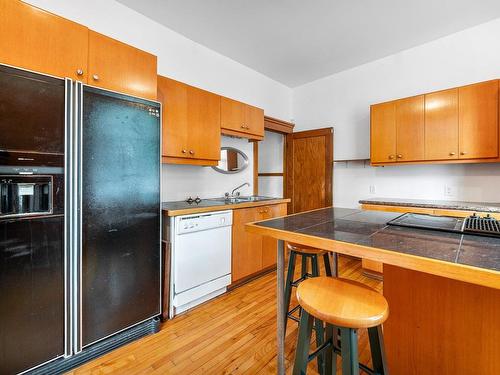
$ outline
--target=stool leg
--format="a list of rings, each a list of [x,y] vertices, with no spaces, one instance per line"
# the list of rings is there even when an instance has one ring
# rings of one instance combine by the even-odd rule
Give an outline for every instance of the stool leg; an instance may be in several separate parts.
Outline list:
[[[333,269],[333,277],[338,277],[338,253],[333,252],[332,254],[331,252],[332,257]]]
[[[334,349],[336,345],[336,332],[337,328],[329,324],[326,324],[326,341],[332,341],[332,346],[326,351],[325,360],[325,375],[336,375],[337,371],[337,366],[336,368],[337,360],[337,355]]]
[[[301,319],[299,325],[299,331],[294,365],[293,370],[293,375],[301,375],[306,374],[308,361],[310,341],[311,337],[314,317],[302,309]]]
[[[320,319],[315,319],[315,326],[316,348],[322,345],[324,341],[324,332],[323,323]],[[319,275],[319,264],[317,255],[311,256],[312,276],[317,278]],[[322,353],[317,356],[318,368],[318,372],[323,375],[324,371],[324,354]]]
[[[328,253],[325,253],[323,256],[324,263],[326,276],[332,277],[332,272],[330,262],[330,258]]]
[[[284,331],[286,334],[286,329],[288,318],[288,313],[290,305],[291,296],[292,290],[292,285],[294,278],[294,274],[296,258],[296,253],[291,250],[288,263],[288,268],[285,286],[285,302]]]
[[[357,337],[357,333],[355,329],[345,328],[341,328],[341,345],[342,367],[342,375],[359,375],[358,343]]]
[[[373,369],[377,374],[383,375],[387,375],[390,373],[388,371],[384,345],[383,334],[381,325],[373,328],[368,328],[368,332],[369,338]]]
[[[307,259],[308,257],[304,255],[302,255],[301,258],[302,258],[301,263],[302,264],[301,269],[301,277],[305,277],[305,276],[307,273]]]

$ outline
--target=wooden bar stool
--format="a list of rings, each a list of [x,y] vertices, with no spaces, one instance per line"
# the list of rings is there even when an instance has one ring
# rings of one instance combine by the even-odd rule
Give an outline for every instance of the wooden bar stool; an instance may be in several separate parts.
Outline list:
[[[294,313],[299,312],[299,317],[301,316],[301,307],[298,305],[290,309],[290,305],[292,288],[297,286],[303,281],[311,277],[320,277],[318,257],[323,257],[326,276],[332,277],[332,272],[329,255],[327,251],[303,245],[287,243],[287,246],[290,252],[287,275],[285,285],[285,326],[284,331],[286,332],[288,318],[298,322],[300,318],[294,317]],[[316,345],[319,346],[324,342],[324,329],[323,322],[316,320],[314,326],[316,333]],[[301,273],[299,278],[294,281],[294,273],[297,256],[301,256]],[[337,254],[334,253],[334,271],[336,276],[338,272]],[[324,359],[322,354],[318,358],[318,369],[323,368]],[[307,267],[308,259],[310,259],[311,265],[311,273],[308,273]]]
[[[389,310],[387,301],[382,295],[370,288],[360,283],[343,279],[327,277],[316,277],[304,281],[297,287],[297,298],[302,309],[293,375],[305,374],[308,362],[320,355],[325,354],[325,367],[319,370],[320,374],[336,374],[336,363],[337,355],[340,354],[342,359],[342,375],[358,375],[360,368],[370,374],[388,375],[381,325],[388,317]],[[373,370],[359,363],[357,330],[361,328],[367,328],[369,337],[373,368]],[[318,319],[326,323],[326,340],[310,355],[309,348],[313,322]],[[338,328],[341,333],[339,349],[337,337]]]

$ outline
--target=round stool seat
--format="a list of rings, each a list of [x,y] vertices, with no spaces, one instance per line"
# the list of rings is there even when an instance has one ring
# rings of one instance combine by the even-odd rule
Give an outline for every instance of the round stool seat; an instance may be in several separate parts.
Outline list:
[[[325,250],[320,249],[304,245],[301,245],[293,243],[287,243],[287,246],[289,250],[291,250],[302,253],[306,254],[317,255],[322,255],[327,253],[327,251]]]
[[[318,277],[305,280],[299,284],[296,294],[299,304],[311,315],[323,321],[336,326],[355,329],[360,328],[368,328],[375,327],[382,324],[387,318],[389,313],[389,309],[387,301],[381,294],[370,288],[360,283],[349,280],[329,277]]]

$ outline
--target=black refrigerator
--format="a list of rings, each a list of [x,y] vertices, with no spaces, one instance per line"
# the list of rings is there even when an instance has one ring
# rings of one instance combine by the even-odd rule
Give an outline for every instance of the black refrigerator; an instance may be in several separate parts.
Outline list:
[[[143,335],[157,330],[161,304],[160,187],[160,104],[154,102],[96,88],[79,83],[0,65],[0,374],[33,373],[59,373]]]

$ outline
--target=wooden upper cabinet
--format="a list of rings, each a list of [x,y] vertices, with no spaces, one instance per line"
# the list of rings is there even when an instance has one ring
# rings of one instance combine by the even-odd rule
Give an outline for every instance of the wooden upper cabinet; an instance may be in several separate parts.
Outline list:
[[[217,165],[220,155],[220,96],[165,77],[158,76],[158,97],[163,105],[163,138],[162,149],[163,161],[169,163],[208,165]]]
[[[459,158],[461,159],[495,158],[499,156],[498,112],[499,108],[498,93],[499,87],[498,80],[494,80],[458,88],[459,102]]]
[[[424,95],[398,100],[396,103],[396,157],[398,161],[416,161],[424,159]]]
[[[458,89],[454,88],[425,95],[425,159],[430,160],[443,160],[458,159],[459,151],[458,99]]]
[[[86,27],[17,0],[0,0],[0,63],[6,64],[60,77],[65,77],[86,82],[87,73],[88,31]]]
[[[256,139],[262,139],[264,134],[264,112],[262,109],[225,97],[221,97],[221,124],[222,132],[230,135],[234,135]]]
[[[389,163],[396,162],[396,125],[395,102],[388,102],[371,106],[371,147],[370,145],[371,159],[372,163]]]
[[[89,30],[88,39],[88,84],[99,87],[148,99],[157,100],[157,57],[151,54],[91,30]]]

